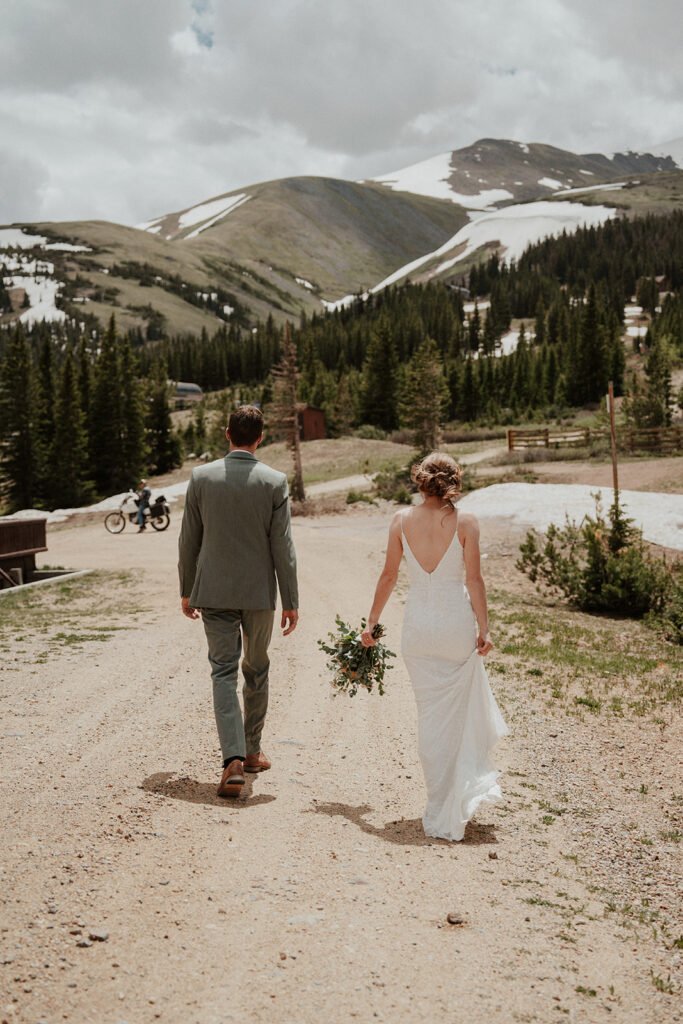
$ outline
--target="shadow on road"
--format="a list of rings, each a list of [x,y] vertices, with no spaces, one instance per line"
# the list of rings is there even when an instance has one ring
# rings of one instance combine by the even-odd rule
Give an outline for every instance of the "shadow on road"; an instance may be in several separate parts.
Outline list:
[[[319,813],[334,817],[343,817],[365,833],[395,844],[404,845],[425,846],[449,841],[430,838],[424,835],[421,819],[404,819],[388,822],[383,826],[375,826],[363,819],[374,809],[366,804],[355,806],[338,803],[317,803],[308,813]],[[495,832],[495,825],[479,824],[471,821],[466,826],[465,835],[460,845],[473,846],[494,844],[498,842]]]
[[[161,772],[154,774],[143,780],[140,786],[143,790],[186,802],[231,808],[242,808],[265,804],[275,800],[275,796],[266,794],[253,795],[253,778],[247,777],[239,798],[225,798],[216,796],[216,783],[199,782],[188,777],[173,778],[173,773]]]

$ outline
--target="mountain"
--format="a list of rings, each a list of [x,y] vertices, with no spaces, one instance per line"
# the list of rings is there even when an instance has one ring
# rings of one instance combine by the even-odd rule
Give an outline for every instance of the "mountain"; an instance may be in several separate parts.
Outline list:
[[[508,140],[482,139],[468,147],[447,153],[371,180],[398,191],[406,191],[450,200],[470,210],[479,210],[546,197],[557,190],[588,186],[598,182],[609,181],[626,174],[645,174],[676,169],[676,162],[669,156],[630,152],[609,157],[598,154],[579,155],[550,146],[536,143],[527,144]]]
[[[0,263],[4,263],[4,289],[0,289],[0,323],[72,318],[88,328],[105,322],[114,312],[122,329],[141,328],[150,340],[163,334],[213,332],[222,323],[247,328],[272,314],[279,323],[347,302],[355,294],[379,290],[396,281],[453,277],[485,253],[495,250],[510,258],[544,236],[613,217],[678,208],[683,202],[683,173],[668,153],[575,154],[542,144],[483,139],[473,145],[362,183],[319,177],[290,177],[234,190],[177,212],[160,215],[135,228],[102,221],[40,223],[0,228]]]
[[[656,155],[663,156],[668,155],[675,161],[679,168],[683,168],[683,137],[667,141],[651,148],[651,152]]]

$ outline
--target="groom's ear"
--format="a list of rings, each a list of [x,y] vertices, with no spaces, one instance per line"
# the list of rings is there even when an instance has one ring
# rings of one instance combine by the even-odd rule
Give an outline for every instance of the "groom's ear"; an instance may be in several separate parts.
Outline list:
[[[227,441],[230,441],[229,427],[228,429],[227,427],[225,433]]]

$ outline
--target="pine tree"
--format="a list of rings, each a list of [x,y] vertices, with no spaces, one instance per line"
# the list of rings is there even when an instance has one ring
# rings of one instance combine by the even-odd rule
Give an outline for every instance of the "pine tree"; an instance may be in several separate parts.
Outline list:
[[[121,400],[120,351],[115,319],[113,315],[101,340],[100,352],[95,365],[91,402],[91,448],[93,460],[93,473],[98,493],[111,493],[125,488],[120,485],[122,460],[121,445],[123,430],[123,413]]]
[[[398,388],[397,371],[398,363],[390,320],[387,315],[382,315],[377,322],[371,337],[363,367],[363,379],[360,398],[360,413],[362,421],[388,431],[395,429],[397,425],[397,408]]]
[[[18,325],[11,335],[0,372],[0,469],[4,478],[4,495],[11,511],[32,507],[35,501],[36,475],[34,405],[34,393],[30,352],[23,329]]]
[[[493,318],[489,310],[485,321],[482,339],[482,346],[484,354],[488,356],[493,354],[495,350],[497,340]]]
[[[292,455],[294,472],[291,489],[291,494],[294,501],[306,501],[301,458],[300,433],[297,392],[297,385],[299,377],[296,355],[296,347],[291,335],[290,324],[286,323],[282,339],[280,363],[273,371],[274,383],[274,403],[269,417],[272,424],[284,433],[287,445]]]
[[[579,401],[597,402],[606,392],[608,370],[604,328],[600,321],[596,289],[594,284],[591,284],[582,317],[578,350],[578,367],[581,390]]]
[[[91,411],[92,373],[92,363],[90,353],[87,346],[86,339],[81,337],[78,349],[78,357],[77,380],[81,406],[84,416],[85,428],[89,438],[91,428]]]
[[[614,311],[611,311],[606,328],[606,340],[608,375],[613,384],[615,395],[623,394],[626,366],[626,357],[623,343],[621,337],[621,333],[619,321]]]
[[[121,452],[120,475],[117,481],[117,489],[121,490],[136,486],[146,466],[148,454],[145,427],[145,410],[142,385],[138,374],[137,361],[131,347],[130,338],[126,337],[120,345],[120,385],[119,400],[121,412]]]
[[[539,298],[536,310],[535,325],[535,337],[534,342],[536,346],[541,346],[545,344],[546,338],[546,332],[545,309],[542,298]]]
[[[180,464],[181,453],[179,440],[173,431],[168,395],[169,388],[167,368],[164,360],[159,360],[152,366],[152,373],[148,383],[148,390],[145,422],[148,463],[152,472],[156,474],[164,474]]]
[[[145,465],[144,411],[140,384],[129,338],[120,342],[113,315],[102,339],[100,353],[95,368],[91,400],[91,448],[93,460],[93,472],[98,492],[111,494],[126,490],[137,483]]]
[[[671,425],[672,413],[672,391],[671,360],[667,338],[658,335],[649,353],[645,366],[645,370],[648,383],[648,390],[651,397],[654,416],[660,422],[653,422],[652,426]]]
[[[447,373],[447,381],[449,396],[448,419],[459,419],[464,418],[461,413],[462,399],[463,371],[462,361],[459,358],[450,364]]]
[[[50,507],[70,508],[86,503],[93,495],[93,484],[88,479],[89,469],[88,442],[76,371],[72,353],[68,351],[63,365],[57,393],[54,437],[50,454]]]
[[[462,383],[461,391],[460,418],[466,421],[473,422],[477,417],[480,404],[480,395],[478,389],[478,382],[473,370],[473,358],[468,358],[465,362],[465,366]]]
[[[340,369],[339,373],[334,412],[334,416],[337,430],[339,436],[345,436],[350,434],[353,426],[353,402],[348,378],[349,374],[345,364]]]
[[[51,457],[55,428],[55,381],[52,338],[47,334],[42,341],[35,377],[35,426],[36,488],[41,505],[48,504],[52,477]]]
[[[659,298],[658,287],[654,277],[644,277],[640,282],[637,294],[637,300],[641,307],[653,317],[657,306]]]
[[[195,409],[194,430],[194,441],[197,453],[203,452],[206,444],[206,423],[203,400],[197,404]]]
[[[419,452],[426,453],[438,447],[443,413],[447,405],[449,395],[438,350],[434,341],[427,337],[415,352],[409,363],[400,403],[402,424],[414,432],[414,442]]]
[[[468,325],[468,345],[471,352],[477,352],[481,341],[481,324],[480,315],[477,302],[470,317]]]

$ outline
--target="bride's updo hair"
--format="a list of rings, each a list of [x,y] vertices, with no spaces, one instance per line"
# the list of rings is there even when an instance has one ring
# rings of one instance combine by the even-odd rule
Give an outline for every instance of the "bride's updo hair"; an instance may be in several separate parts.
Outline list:
[[[411,477],[420,492],[425,496],[431,496],[439,498],[453,505],[461,491],[462,481],[462,472],[460,467],[450,455],[440,452],[432,452],[419,463],[413,466],[411,470]]]

